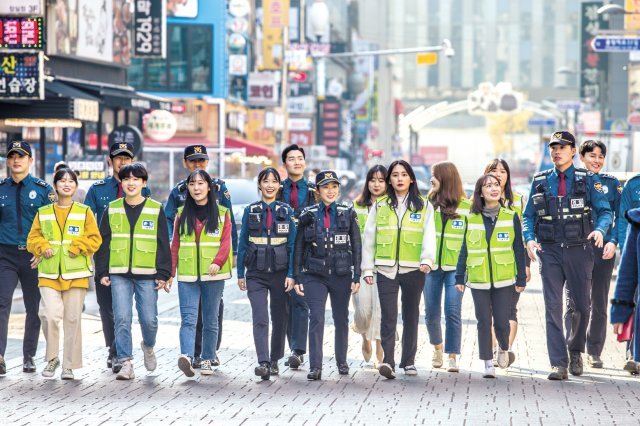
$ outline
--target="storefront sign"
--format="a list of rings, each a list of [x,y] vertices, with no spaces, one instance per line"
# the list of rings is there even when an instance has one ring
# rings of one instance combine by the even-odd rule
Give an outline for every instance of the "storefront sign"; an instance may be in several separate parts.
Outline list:
[[[166,0],[135,0],[134,27],[134,56],[141,57],[147,57],[166,58]]]
[[[156,141],[166,141],[172,138],[175,134],[177,130],[177,120],[171,112],[163,110],[154,110],[146,117],[144,129],[147,136]]]
[[[0,3],[0,15],[44,15],[43,1],[41,0],[2,0]]]
[[[29,18],[21,17],[0,17],[0,48],[17,49],[41,49],[43,46],[43,17],[37,17]]]
[[[135,157],[140,152],[142,148],[143,139],[143,135],[137,127],[129,125],[124,125],[116,128],[109,134],[108,138],[109,142],[109,146],[115,143],[131,143],[134,148],[133,153]]]
[[[288,26],[289,20],[289,0],[263,0],[263,58],[262,69],[275,70],[282,68],[283,52],[283,28]]]
[[[312,122],[311,118],[305,118],[289,117],[287,124],[289,130],[294,131],[308,131],[312,130]]]
[[[104,161],[68,161],[67,164],[69,168],[79,173],[78,174],[78,180],[103,180],[107,178],[107,169],[106,165]]]
[[[44,99],[44,85],[43,56],[43,52],[33,53],[0,52],[0,99]]]
[[[327,150],[327,155],[337,157],[339,153],[339,145],[341,137],[341,105],[339,100],[335,99],[328,99],[319,103],[318,108],[318,132],[319,144],[325,146]]]
[[[249,74],[249,87],[248,100],[250,105],[255,106],[277,106],[279,102],[278,84],[273,73],[269,72],[258,72]]]
[[[315,107],[315,96],[301,96],[299,97],[292,97],[287,100],[287,107],[289,113],[302,114],[313,114]]]
[[[597,10],[603,5],[603,1],[588,1],[581,3],[581,11],[582,21],[580,26],[581,30],[580,89],[580,97],[589,103],[594,104],[599,101],[603,83],[607,81],[607,75],[608,65],[607,54],[599,54],[595,52],[592,47],[592,39],[603,30],[608,29],[609,23],[604,14],[598,14]]]
[[[313,146],[313,133],[310,129],[309,131],[289,131],[289,144],[296,144],[300,146]]]
[[[77,99],[73,99],[74,103],[73,115],[74,119],[85,121],[97,122],[99,118],[99,104],[97,101],[84,99]]]
[[[247,55],[235,55],[231,54],[233,55],[229,55],[229,71],[230,75],[239,76],[245,76],[247,73]]]

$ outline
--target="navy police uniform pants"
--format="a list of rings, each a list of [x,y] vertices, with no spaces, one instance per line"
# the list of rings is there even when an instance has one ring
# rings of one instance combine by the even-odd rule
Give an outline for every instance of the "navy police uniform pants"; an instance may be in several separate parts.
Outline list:
[[[304,274],[300,281],[304,287],[304,297],[309,307],[309,350],[310,368],[322,368],[323,350],[323,340],[325,320],[325,310],[327,298],[330,297],[332,313],[335,330],[335,357],[337,365],[346,364],[348,344],[349,316],[349,305],[351,293],[351,275],[339,276],[334,275],[320,276],[312,274]]]
[[[556,367],[568,367],[569,360],[567,351],[572,352],[584,352],[590,313],[590,295],[592,283],[592,274],[594,262],[594,254],[591,243],[563,247],[559,244],[548,244],[542,243],[542,251],[538,252],[545,305],[547,347],[551,366]],[[567,330],[566,337],[563,331],[563,290],[566,286],[567,295],[566,299],[567,309],[565,316],[565,323]]]
[[[0,245],[0,355],[4,356],[6,351],[8,335],[8,322],[11,309],[13,294],[20,280],[26,312],[25,327],[23,343],[23,356],[29,356],[34,357],[36,353],[41,324],[38,314],[40,299],[40,292],[38,286],[38,271],[30,267],[31,254],[25,250],[19,250],[17,246]]]
[[[307,342],[309,327],[309,308],[304,297],[298,295],[295,291],[291,291],[289,300],[290,308],[287,327],[287,336],[289,343],[289,348],[299,354],[306,354]]]

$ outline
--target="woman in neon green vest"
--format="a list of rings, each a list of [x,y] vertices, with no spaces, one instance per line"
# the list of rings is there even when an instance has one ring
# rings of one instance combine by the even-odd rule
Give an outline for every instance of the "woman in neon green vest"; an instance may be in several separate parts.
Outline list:
[[[47,344],[45,357],[47,364],[42,373],[43,377],[52,377],[60,365],[59,354],[60,321],[63,325],[64,335],[62,370],[61,379],[74,380],[73,369],[82,368],[82,343],[81,320],[84,301],[89,284],[89,277],[94,274],[90,256],[98,250],[102,241],[94,216],[87,206],[72,201],[78,187],[77,175],[69,168],[62,168],[54,174],[53,184],[58,196],[56,203],[41,207],[33,222],[27,241],[27,249],[36,259],[33,265],[37,265],[41,298],[39,313],[45,338]]]
[[[484,378],[495,378],[495,368],[493,364],[492,341],[492,323],[499,346],[497,356],[498,367],[506,368],[510,361],[508,353],[509,343],[509,320],[514,283],[518,292],[522,292],[526,286],[525,255],[520,221],[515,212],[501,206],[502,191],[499,178],[489,174],[483,176],[476,182],[470,214],[467,218],[467,226],[456,270],[456,286],[460,291],[464,291],[465,276],[467,279],[467,286],[471,288],[477,321],[479,354],[485,365]]]
[[[511,183],[511,172],[508,164],[504,159],[496,158],[491,161],[485,168],[485,174],[492,174],[497,176],[500,180],[502,192],[502,205],[507,208],[516,212],[521,222],[522,220],[522,213],[524,209],[524,199],[522,195],[512,190]],[[512,307],[510,315],[509,354],[510,359],[514,359],[515,355],[512,351],[512,347],[516,337],[518,328],[517,315],[517,306],[520,296],[520,292],[514,291],[513,296]],[[530,260],[527,255],[525,258],[526,264],[526,280],[528,283],[531,277],[530,270]],[[494,350],[494,359],[497,352],[497,344],[494,336],[493,342]]]
[[[380,338],[380,330],[381,314],[377,287],[375,280],[371,286],[361,284],[360,291],[353,296],[354,314],[353,330],[362,335],[362,351],[365,361],[369,363],[372,353],[372,340],[376,341],[376,353],[377,363],[381,364],[383,360],[383,351]],[[385,180],[387,169],[381,165],[375,165],[369,169],[366,176],[365,185],[361,194],[354,202],[354,207],[362,235],[370,209],[377,199],[386,193],[387,186]]]
[[[455,288],[455,270],[466,227],[466,220],[471,204],[466,198],[459,172],[452,162],[440,162],[432,165],[431,189],[428,198],[435,210],[437,256],[433,271],[427,275],[424,288],[425,310],[425,320],[430,342],[434,347],[432,366],[437,369],[443,366],[443,352],[448,353],[447,372],[459,372],[457,356],[461,353],[462,324],[461,315],[463,293]],[[445,337],[443,346],[441,323],[442,318],[441,311],[444,292],[444,310],[446,325]]]
[[[192,364],[195,349],[196,325],[200,302],[203,322],[201,375],[212,375],[219,329],[218,317],[225,280],[231,278],[232,260],[230,255],[231,249],[231,224],[229,211],[218,203],[216,189],[209,174],[203,170],[195,170],[186,179],[187,191],[184,207],[179,208],[175,221],[171,247],[172,257],[172,277],[176,276],[177,270],[181,317],[180,340],[181,354],[178,359],[178,368],[188,377],[193,377],[195,373]]]
[[[384,359],[378,370],[381,375],[389,379],[395,378],[395,365],[394,356],[398,303],[398,292],[402,290],[401,300],[403,322],[401,367],[408,376],[417,376],[417,370],[414,364],[417,350],[417,341],[419,318],[419,307],[425,280],[425,273],[431,272],[436,256],[436,239],[433,207],[420,195],[415,175],[410,165],[405,160],[397,160],[390,165],[386,176],[387,188],[387,195],[379,198],[370,210],[364,232],[362,248],[362,274],[367,284],[372,286],[374,270],[378,281],[378,291],[381,309],[381,341],[384,352]]]
[[[155,371],[157,364],[154,348],[158,329],[157,310],[158,290],[163,289],[168,292],[170,288],[168,281],[171,276],[171,257],[167,221],[161,203],[150,198],[145,198],[141,193],[147,183],[148,175],[146,168],[140,162],[123,166],[118,173],[125,197],[110,202],[101,219],[100,228],[103,244],[94,257],[96,268],[96,279],[103,285],[111,287],[115,328],[117,356],[123,366],[116,376],[116,380],[130,380],[134,378],[132,335],[131,331],[133,299],[135,294],[136,308],[143,338],[141,344],[145,368],[149,371]]]

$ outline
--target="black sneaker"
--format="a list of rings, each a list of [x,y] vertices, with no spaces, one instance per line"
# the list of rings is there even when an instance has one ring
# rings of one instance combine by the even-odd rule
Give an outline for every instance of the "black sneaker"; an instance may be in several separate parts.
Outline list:
[[[278,376],[279,374],[279,367],[277,361],[272,361],[270,367],[270,374],[273,376]]]
[[[378,369],[380,374],[388,379],[395,379],[396,375],[394,370],[390,365],[386,363],[382,363]]]
[[[339,364],[338,367],[338,371],[340,375],[348,375],[349,373],[349,365],[345,363],[343,364]]]
[[[2,376],[6,375],[6,364],[4,360],[3,356],[0,355],[0,376]]]
[[[111,354],[109,354],[107,360],[107,367],[108,369],[112,369],[113,363],[113,358]]]
[[[121,370],[123,366],[122,362],[121,362],[116,358],[118,357],[114,357],[112,363],[112,371],[114,374],[118,374]]]
[[[288,359],[288,364],[291,369],[297,370],[302,363],[303,361],[303,356],[296,353],[297,352],[292,352]]]
[[[25,356],[23,360],[23,372],[30,373],[34,373],[36,372],[36,368],[35,363],[32,356]]]
[[[583,374],[583,364],[582,357],[580,352],[571,352],[570,355],[569,372],[575,376],[579,376]]]
[[[267,362],[261,362],[256,368],[255,366],[254,373],[255,375],[261,377],[262,380],[269,380],[270,376],[270,364]]]
[[[215,358],[212,362],[212,366],[220,366],[220,361],[217,355],[216,356]]]
[[[311,381],[321,380],[321,374],[322,370],[319,368],[311,368],[310,372],[308,373],[307,378],[310,382]]]
[[[202,359],[200,356],[197,356],[193,358],[192,362],[192,366],[194,369],[198,369],[201,367]]]
[[[588,355],[588,363],[591,368],[594,368],[599,369],[603,368],[603,362],[599,355]]]

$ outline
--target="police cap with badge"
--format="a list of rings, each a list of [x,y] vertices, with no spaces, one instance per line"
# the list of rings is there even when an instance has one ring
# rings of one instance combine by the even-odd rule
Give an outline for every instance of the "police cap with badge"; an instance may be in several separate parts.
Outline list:
[[[22,141],[14,141],[9,144],[8,148],[7,157],[14,152],[20,155],[21,157],[27,155],[32,158],[32,150],[29,143]]]
[[[333,171],[322,171],[316,175],[316,186],[318,187],[326,185],[332,182],[334,182],[340,185],[340,181],[338,178],[337,174]]]
[[[133,152],[134,148],[133,144],[125,142],[116,142],[111,145],[109,154],[110,158],[114,158],[118,156],[125,155],[133,158],[134,156]]]
[[[200,145],[193,145],[187,146],[184,150],[184,160],[190,160],[209,159],[207,152],[206,146],[198,144]]]
[[[548,144],[549,147],[556,144],[565,145],[570,145],[575,148],[575,138],[571,132],[565,131],[559,131],[554,133],[553,133]]]

